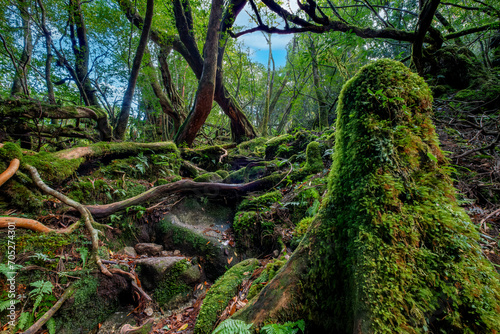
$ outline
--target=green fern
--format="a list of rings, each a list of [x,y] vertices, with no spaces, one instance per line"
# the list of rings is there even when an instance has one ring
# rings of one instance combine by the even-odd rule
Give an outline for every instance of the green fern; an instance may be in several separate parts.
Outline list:
[[[24,267],[22,265],[14,264],[10,264],[8,265],[4,263],[1,263],[0,266],[0,274],[3,274],[8,279],[13,278],[11,277],[15,276],[15,272],[16,272],[22,268]]]
[[[31,296],[35,296],[35,302],[33,308],[33,313],[34,315],[36,309],[40,304],[46,295],[51,295],[52,293],[53,286],[51,282],[42,280],[40,280],[29,284],[34,287],[36,288],[29,292],[30,297]]]
[[[87,248],[85,247],[81,247],[76,249],[76,250],[80,255],[81,259],[83,263],[83,266],[81,267],[85,268],[87,257],[88,259],[88,253],[89,253]]]
[[[0,304],[0,312],[1,312],[7,309],[11,304],[11,300],[4,300],[6,301],[1,301]],[[14,304],[18,303],[20,301],[18,300],[14,300]]]
[[[18,319],[17,328],[17,329],[24,330],[28,328],[33,324],[35,320],[33,315],[29,312],[23,312]]]
[[[269,324],[263,327],[262,326],[261,332],[267,334],[297,334],[300,329],[303,333],[305,329],[305,324],[304,320],[299,320],[295,322],[287,322],[283,324]]]
[[[49,332],[49,334],[55,334],[56,332],[56,326],[54,318],[51,318],[47,321],[46,326]]]
[[[251,334],[250,330],[249,329],[254,325],[252,324],[248,324],[241,320],[238,320],[228,319],[219,324],[219,326],[211,333],[214,334]]]

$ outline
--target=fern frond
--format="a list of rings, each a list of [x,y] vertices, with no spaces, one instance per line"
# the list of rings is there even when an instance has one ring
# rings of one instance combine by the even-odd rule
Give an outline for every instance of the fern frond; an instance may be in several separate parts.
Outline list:
[[[248,330],[254,325],[252,324],[248,324],[241,320],[238,320],[228,319],[219,324],[219,326],[211,333],[214,334],[250,334],[252,333]]]
[[[49,332],[49,334],[55,334],[56,332],[56,326],[54,318],[50,318],[47,322],[46,325]]]

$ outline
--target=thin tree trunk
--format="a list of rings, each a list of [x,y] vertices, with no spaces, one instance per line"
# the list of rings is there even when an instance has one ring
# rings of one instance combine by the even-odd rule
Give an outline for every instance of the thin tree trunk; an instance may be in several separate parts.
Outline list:
[[[127,126],[130,113],[133,96],[142,60],[148,41],[152,21],[154,4],[154,0],[148,0],[145,19],[135,57],[134,58],[131,72],[127,89],[124,95],[121,111],[118,117],[118,122],[114,131],[114,138],[122,140],[125,138],[125,133]]]
[[[264,137],[268,135],[268,127],[270,115],[270,101],[272,93],[273,86],[274,80],[274,74],[275,70],[274,65],[274,61],[272,53],[272,49],[271,34],[268,34],[268,37],[266,39],[269,49],[268,61],[267,82],[265,101],[265,104],[260,128],[261,134]],[[271,63],[273,67],[271,72]]]
[[[440,3],[440,0],[427,0],[422,6],[421,2],[421,9],[415,31],[415,38],[412,44],[411,62],[411,66],[417,71],[419,75],[423,75],[423,66],[422,62],[423,52],[423,43],[427,32],[431,26],[434,17],[437,9]]]
[[[194,107],[188,116],[186,120],[175,137],[176,144],[186,143],[189,146],[191,146],[199,130],[204,123],[210,113],[213,104],[216,81],[219,34],[219,27],[222,16],[223,0],[213,0],[212,3],[204,50],[203,72],[199,81]]]
[[[51,33],[46,24],[46,11],[44,6],[42,0],[37,0],[41,13],[41,28],[45,38],[46,43],[46,56],[45,75],[45,79],[47,88],[47,92],[48,100],[50,104],[55,104],[55,97],[53,84],[51,80],[51,68],[53,56],[52,53],[52,46],[51,48],[52,42]]]
[[[33,47],[32,43],[31,26],[30,13],[28,12],[29,8],[29,5],[26,0],[18,0],[18,4],[22,21],[22,26],[24,42],[23,50],[21,56],[19,64],[20,65],[16,67],[16,71],[11,89],[11,96],[25,94],[23,95],[29,96],[29,92],[27,79],[28,73],[28,68],[30,64],[32,56]]]
[[[314,88],[317,100],[319,113],[318,122],[318,126],[320,130],[328,127],[328,106],[326,102],[323,94],[321,90],[319,69],[317,61],[317,53],[316,48],[312,39],[310,39],[310,49],[312,61],[311,63],[312,67],[313,78]]]

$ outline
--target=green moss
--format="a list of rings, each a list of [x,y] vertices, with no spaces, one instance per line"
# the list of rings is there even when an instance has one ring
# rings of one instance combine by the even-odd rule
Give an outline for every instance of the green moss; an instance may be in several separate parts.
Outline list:
[[[251,196],[243,200],[238,207],[238,211],[247,211],[251,210],[256,211],[260,211],[268,209],[270,205],[271,205],[281,200],[283,196],[280,190],[276,190],[271,192],[270,192],[260,196]]]
[[[311,224],[314,219],[314,217],[305,217],[307,218],[303,218],[297,225],[295,231],[295,237],[300,238],[302,238],[305,234]]]
[[[246,156],[252,156],[263,157],[265,153],[265,145],[268,140],[267,138],[263,137],[257,137],[257,138],[247,141],[240,143],[235,150],[236,153],[239,154]]]
[[[306,163],[304,168],[309,174],[313,174],[322,171],[324,167],[321,155],[319,142],[313,141],[307,145],[306,154]]]
[[[274,278],[278,272],[287,261],[284,259],[273,259],[267,264],[265,268],[259,276],[258,278],[253,281],[248,294],[247,299],[250,300],[254,297],[264,288],[266,284]]]
[[[58,312],[55,317],[57,330],[58,333],[68,333],[89,332],[100,324],[115,311],[118,305],[118,301],[111,301],[105,300],[97,294],[100,285],[99,281],[96,277],[90,276],[85,276],[75,283],[76,291],[74,295],[74,300],[71,306],[63,309]]]
[[[84,158],[72,159],[59,159],[55,154],[46,152],[40,152],[33,155],[24,155],[22,163],[30,165],[36,168],[44,181],[57,182],[59,183],[65,180],[75,173],[84,160]]]
[[[183,159],[188,160],[195,164],[201,168],[210,171],[215,171],[220,169],[219,162],[220,157],[227,152],[221,147],[216,145],[214,146],[200,147],[196,149],[184,148],[181,151],[181,155]]]
[[[156,302],[161,306],[166,306],[173,298],[182,294],[189,294],[190,289],[180,278],[183,273],[191,267],[190,263],[186,260],[181,260],[173,265],[165,275],[163,279],[155,290],[153,295]]]
[[[499,275],[483,255],[479,246],[477,229],[457,203],[447,161],[439,147],[437,137],[431,120],[432,96],[424,80],[399,63],[385,58],[365,67],[344,86],[339,99],[336,144],[327,197],[310,230],[300,247],[311,247],[309,278],[302,283],[313,295],[315,300],[323,300],[319,308],[313,303],[308,304],[311,318],[331,332],[352,333],[354,325],[361,332],[390,333],[458,332],[463,333],[486,333],[498,328],[500,321],[500,286]],[[325,319],[324,314],[336,315]]]
[[[289,134],[279,136],[269,139],[266,143],[265,156],[267,160],[271,159],[277,156],[277,153],[280,148],[280,146],[284,144],[293,140],[293,136]],[[281,152],[285,149],[282,146],[280,153]]]
[[[215,172],[218,174],[222,179],[224,179],[229,176],[229,172],[224,170],[219,170]]]
[[[252,273],[259,264],[258,260],[254,259],[249,259],[239,263],[230,269],[212,285],[205,298],[201,307],[194,330],[194,334],[207,334],[211,333],[215,326],[218,317],[227,306],[230,300],[237,294],[238,288],[245,278],[249,278]]]
[[[182,177],[178,175],[175,176],[168,179],[161,178],[156,181],[155,186],[158,186],[167,184],[175,182],[182,180]]]
[[[225,179],[225,183],[247,183],[254,180],[258,179],[262,177],[268,173],[268,167],[269,163],[263,163],[256,165],[248,166],[240,169],[228,175]]]
[[[218,182],[222,181],[222,179],[220,175],[214,172],[210,172],[201,175],[195,178],[193,181],[198,182]]]
[[[6,142],[3,147],[0,148],[0,160],[8,162],[12,161],[15,158],[19,159],[21,162],[23,154],[21,149],[17,144],[10,142]]]

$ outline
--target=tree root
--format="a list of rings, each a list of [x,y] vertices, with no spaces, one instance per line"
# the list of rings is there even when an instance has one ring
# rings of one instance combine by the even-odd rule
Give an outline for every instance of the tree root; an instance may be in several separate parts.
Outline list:
[[[101,218],[106,217],[118,211],[126,209],[128,207],[141,204],[159,197],[174,193],[183,193],[190,192],[204,196],[214,197],[219,196],[240,196],[252,191],[272,188],[281,180],[283,175],[277,174],[244,184],[230,184],[220,183],[196,182],[186,179],[152,188],[145,192],[134,197],[122,201],[104,205],[91,205],[85,206],[94,217]]]
[[[20,164],[20,160],[16,158],[10,162],[10,163],[9,167],[1,174],[0,175],[0,186],[1,186],[6,182],[16,173],[18,169]]]
[[[79,226],[79,222],[75,223],[69,227],[64,229],[54,229],[50,228],[39,222],[35,220],[23,218],[15,217],[0,217],[0,228],[7,228],[10,224],[14,223],[16,227],[30,230],[38,232],[47,233],[53,232],[58,233],[71,233]]]
[[[43,325],[56,313],[65,301],[73,295],[76,289],[72,284],[63,294],[59,300],[39,319],[29,328],[21,334],[33,334],[40,330]]]
[[[92,242],[92,246],[96,263],[98,264],[102,273],[107,276],[111,277],[112,275],[109,271],[103,264],[98,254],[98,230],[95,229],[93,225],[95,224],[92,215],[86,207],[62,194],[47,186],[41,179],[36,168],[26,164],[26,167],[29,171],[35,184],[44,192],[53,196],[58,199],[62,202],[78,210],[80,213],[85,225],[90,233]]]

